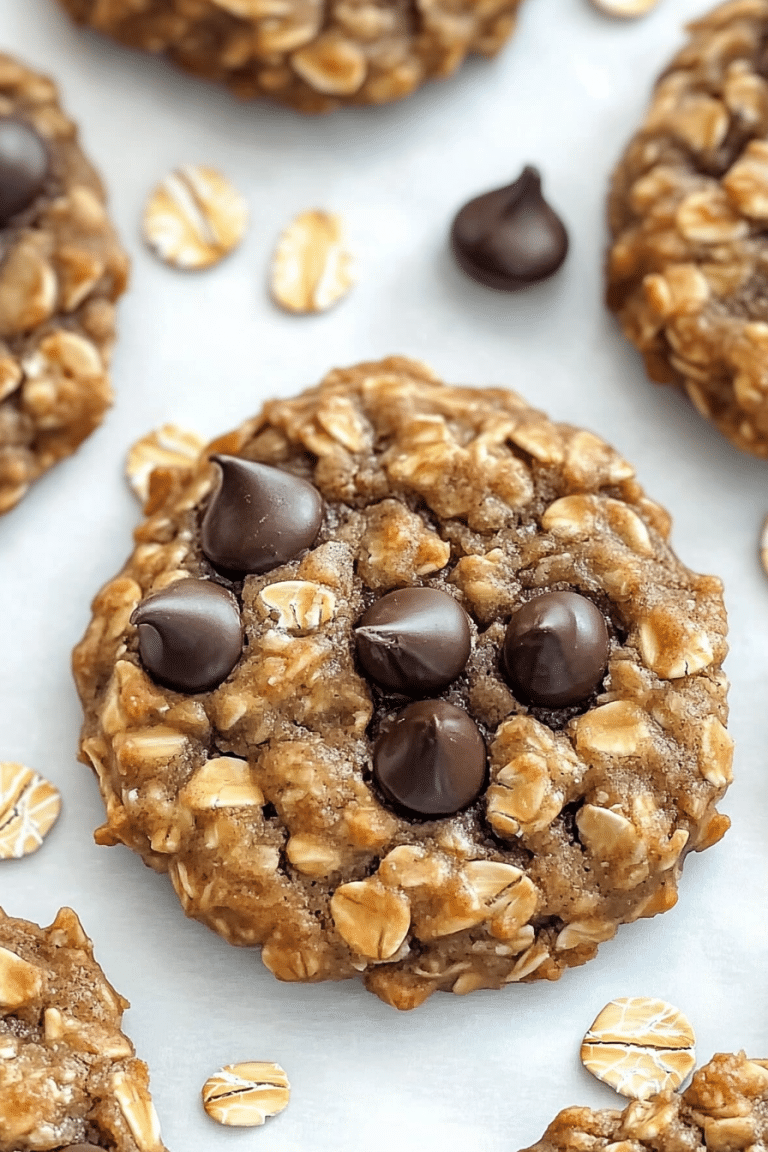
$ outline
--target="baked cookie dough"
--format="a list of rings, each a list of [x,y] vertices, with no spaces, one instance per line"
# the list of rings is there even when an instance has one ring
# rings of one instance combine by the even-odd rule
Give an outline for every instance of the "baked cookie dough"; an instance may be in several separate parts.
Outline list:
[[[126,844],[170,878],[185,910],[237,945],[261,945],[264,964],[282,980],[314,981],[362,976],[368,988],[397,1008],[413,1008],[437,989],[462,993],[524,980],[557,979],[565,968],[586,962],[623,922],[672,908],[684,857],[719,840],[729,822],[714,810],[730,779],[731,741],[726,731],[725,616],[719,580],[690,572],[670,551],[668,515],[644,495],[629,464],[592,433],[551,422],[510,391],[445,386],[419,362],[394,358],[331,372],[321,384],[292,400],[269,402],[260,415],[209,445],[190,465],[155,469],[133,556],[94,601],[92,622],[73,659],[85,716],[80,755],[97,773],[109,817],[95,837],[101,845]]]
[[[55,84],[10,57],[0,53],[0,514],[9,510],[22,498],[32,482],[59,460],[70,455],[99,424],[112,399],[107,369],[115,333],[114,303],[125,287],[129,264],[106,213],[103,185],[78,145],[76,127],[61,109]]]
[[[92,945],[73,910],[64,907],[48,929],[6,915],[0,908],[0,1152],[99,1152],[165,1152],[149,1090],[147,1066],[135,1057],[133,1045],[121,1030],[121,1018],[129,1003],[111,987],[93,956]]]
[[[593,1152],[616,1148],[662,1152],[678,1149],[688,1152],[734,1152],[738,1149],[761,1149],[768,1145],[768,1060],[748,1060],[743,1052],[736,1055],[719,1053],[696,1072],[688,1089],[682,1094],[666,1091],[644,1101],[634,1100],[622,1111],[609,1109],[594,1110],[584,1107],[567,1108],[560,1112],[540,1140],[524,1152],[574,1152],[588,1148]]]
[[[267,96],[305,112],[326,112],[347,104],[380,104],[403,98],[427,80],[452,74],[468,53],[495,56],[513,30],[520,0],[331,0],[290,0],[277,4],[262,0],[145,0],[138,4],[133,0],[60,0],[66,10],[78,21],[137,48],[168,55],[174,62],[198,76],[226,83],[241,98]]]
[[[663,72],[644,123],[622,157],[613,176],[609,207],[612,242],[608,265],[608,304],[617,314],[626,336],[641,350],[651,380],[682,386],[699,412],[714,423],[737,447],[764,457],[768,454],[768,241],[765,234],[768,217],[768,86],[767,75],[768,0],[732,0],[690,25],[690,40]]]

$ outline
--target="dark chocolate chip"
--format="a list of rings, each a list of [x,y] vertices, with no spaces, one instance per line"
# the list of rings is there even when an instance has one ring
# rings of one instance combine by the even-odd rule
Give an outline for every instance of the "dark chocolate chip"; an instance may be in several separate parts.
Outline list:
[[[518,180],[508,186],[482,195],[468,202],[455,217],[451,232],[451,245],[459,265],[470,277],[487,286],[500,290],[511,291],[526,287],[553,275],[562,266],[568,251],[568,234],[561,220],[542,197],[540,176],[536,168],[526,167]]]
[[[453,814],[470,804],[478,795],[483,787],[486,771],[486,748],[478,728],[466,712],[441,700],[428,700],[411,704],[383,731],[374,748],[374,774],[384,794],[398,806],[421,816],[444,816]]]
[[[368,675],[384,689],[414,696],[426,695],[442,689],[463,671],[471,650],[471,633],[466,613],[453,597],[440,589],[425,587],[411,587],[391,592],[373,604],[362,617],[356,629],[357,650],[360,661]]]
[[[553,708],[577,704],[584,700],[598,687],[605,673],[609,654],[609,639],[605,619],[596,606],[587,598],[571,591],[558,591],[537,596],[516,611],[509,622],[503,647],[503,662],[507,678],[517,697],[524,703]]]
[[[47,147],[37,132],[28,123],[10,118],[0,118],[0,227],[4,226],[17,214],[30,206],[43,189],[50,169],[50,159]]]
[[[202,550],[217,568],[236,573],[264,573],[290,560],[314,543],[322,522],[324,511],[322,498],[316,488],[306,481],[280,469],[232,456],[215,455],[210,458],[222,469],[220,483],[204,515],[201,530]]]
[[[155,680],[175,690],[188,693],[210,691],[224,681],[240,658],[242,647],[242,628],[237,601],[231,593],[211,580],[189,578],[180,580],[159,591],[150,594],[133,612],[130,622],[138,627],[140,656],[144,664]]]

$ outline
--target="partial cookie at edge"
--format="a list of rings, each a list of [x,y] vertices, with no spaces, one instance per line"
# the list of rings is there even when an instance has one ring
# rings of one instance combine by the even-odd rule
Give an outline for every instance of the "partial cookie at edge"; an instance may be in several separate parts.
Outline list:
[[[135,1056],[132,1042],[121,1032],[121,1018],[129,1003],[112,988],[94,958],[92,944],[72,909],[63,908],[48,929],[6,915],[0,908],[0,1152],[40,1152],[83,1144],[118,1152],[166,1152],[150,1095],[147,1066]]]
[[[690,39],[660,76],[644,123],[625,151],[613,175],[608,211],[612,240],[608,261],[608,305],[615,311],[625,333],[643,354],[650,379],[682,387],[698,411],[739,448],[763,457],[768,456],[768,318],[765,287],[768,256],[765,228],[768,217],[768,90],[767,71],[768,3],[764,0],[731,0],[690,25]]]
[[[9,510],[23,497],[30,484],[58,461],[70,455],[99,424],[112,399],[108,368],[115,332],[114,303],[126,286],[128,262],[106,213],[104,190],[99,177],[78,146],[76,126],[61,109],[54,83],[6,55],[0,54],[0,126],[10,119],[32,128],[48,151],[48,172],[39,194],[0,229],[2,256],[0,263],[0,514]]]
[[[513,30],[520,0],[431,0],[429,4],[407,0],[369,0],[360,4],[343,0],[290,0],[276,7],[257,0],[198,0],[193,9],[185,0],[150,0],[138,10],[133,0],[114,0],[107,6],[96,0],[59,0],[72,17],[131,46],[167,55],[177,64],[200,77],[225,82],[240,98],[267,96],[305,112],[326,112],[347,104],[381,104],[403,98],[429,79],[447,76],[455,70],[469,52],[493,57]]]

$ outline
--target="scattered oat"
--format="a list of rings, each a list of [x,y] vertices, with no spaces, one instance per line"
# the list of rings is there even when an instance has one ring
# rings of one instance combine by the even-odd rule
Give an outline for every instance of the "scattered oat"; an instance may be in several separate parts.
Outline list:
[[[647,14],[656,6],[659,0],[592,0],[595,7],[608,16],[620,18],[636,18]]]
[[[243,198],[221,173],[210,167],[185,165],[168,175],[151,193],[144,211],[144,234],[148,243],[167,264],[187,270],[197,270],[207,268],[217,263],[237,246],[244,236],[248,219],[248,208]]]
[[[0,761],[0,859],[18,859],[36,852],[41,846],[45,837],[58,818],[61,807],[61,797],[56,788],[37,773],[17,763]]]
[[[643,1100],[666,1090],[677,1090],[695,1066],[695,1035],[687,1018],[675,1007],[659,999],[641,997],[614,999],[600,1012],[585,1036],[580,1053],[583,1064],[594,1075],[623,1095]]]
[[[204,445],[204,441],[194,433],[179,428],[171,424],[166,424],[143,437],[134,444],[129,451],[126,462],[126,475],[131,488],[143,505],[148,496],[150,475],[156,467],[170,468],[186,466],[196,459]]]
[[[204,1108],[208,1115],[222,1125],[242,1127],[263,1125],[266,1119],[284,1110],[290,1099],[290,1086],[285,1072],[278,1064],[269,1062],[246,1062],[225,1066],[207,1080],[202,1090]]]
[[[272,293],[276,302],[289,311],[297,313],[321,312],[326,310],[347,294],[354,282],[352,274],[352,258],[346,246],[341,218],[319,209],[300,213],[281,235],[274,257],[271,282]]]

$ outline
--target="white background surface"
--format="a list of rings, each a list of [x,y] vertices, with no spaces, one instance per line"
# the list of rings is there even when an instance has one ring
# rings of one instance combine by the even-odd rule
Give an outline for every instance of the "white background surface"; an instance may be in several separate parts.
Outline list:
[[[665,0],[642,22],[613,23],[579,0],[526,0],[517,36],[497,62],[480,62],[394,106],[310,119],[267,105],[240,105],[225,93],[70,26],[52,0],[0,0],[0,44],[55,76],[111,191],[113,214],[134,260],[132,289],[120,308],[121,337],[113,366],[118,405],[78,455],[49,474],[0,525],[0,757],[33,765],[60,786],[65,806],[61,820],[38,856],[0,866],[0,901],[9,913],[48,923],[64,902],[78,909],[108,976],[133,1003],[126,1026],[151,1068],[155,1100],[171,1152],[278,1152],[512,1152],[536,1140],[560,1107],[576,1103],[612,1107],[617,1097],[579,1067],[578,1042],[597,1012],[612,995],[660,995],[686,1010],[697,1031],[701,1061],[724,1049],[768,1057],[768,706],[768,582],[757,559],[758,531],[768,508],[767,465],[732,450],[676,393],[647,384],[641,364],[601,305],[604,197],[608,172],[645,106],[652,79],[680,41],[680,24],[700,12],[700,0]],[[732,729],[737,742],[736,780],[723,805],[734,826],[720,846],[687,862],[679,906],[665,916],[623,928],[594,961],[560,980],[459,997],[437,995],[412,1014],[398,1014],[353,983],[313,986],[279,984],[252,953],[233,949],[182,915],[170,885],[124,848],[96,848],[90,836],[103,817],[95,781],[75,759],[80,710],[68,671],[69,652],[86,627],[90,597],[124,560],[139,511],[122,478],[123,457],[132,440],[168,420],[212,436],[240,422],[270,395],[290,395],[335,366],[396,351],[422,357],[452,382],[510,384],[556,417],[594,428],[637,465],[641,481],[675,516],[675,548],[691,567],[724,577],[731,622]],[[570,226],[573,249],[558,278],[523,295],[496,294],[462,277],[446,250],[448,223],[465,199],[515,178],[526,161],[541,166],[548,195]],[[137,225],[149,186],[180,161],[219,165],[248,197],[253,223],[243,248],[216,270],[189,276],[165,268],[143,249]],[[357,255],[360,284],[334,312],[315,318],[286,317],[273,307],[264,292],[267,264],[277,233],[295,212],[317,205],[338,211],[346,218]],[[266,1058],[284,1064],[294,1088],[289,1110],[261,1130],[219,1130],[201,1112],[199,1087],[220,1062]]]

